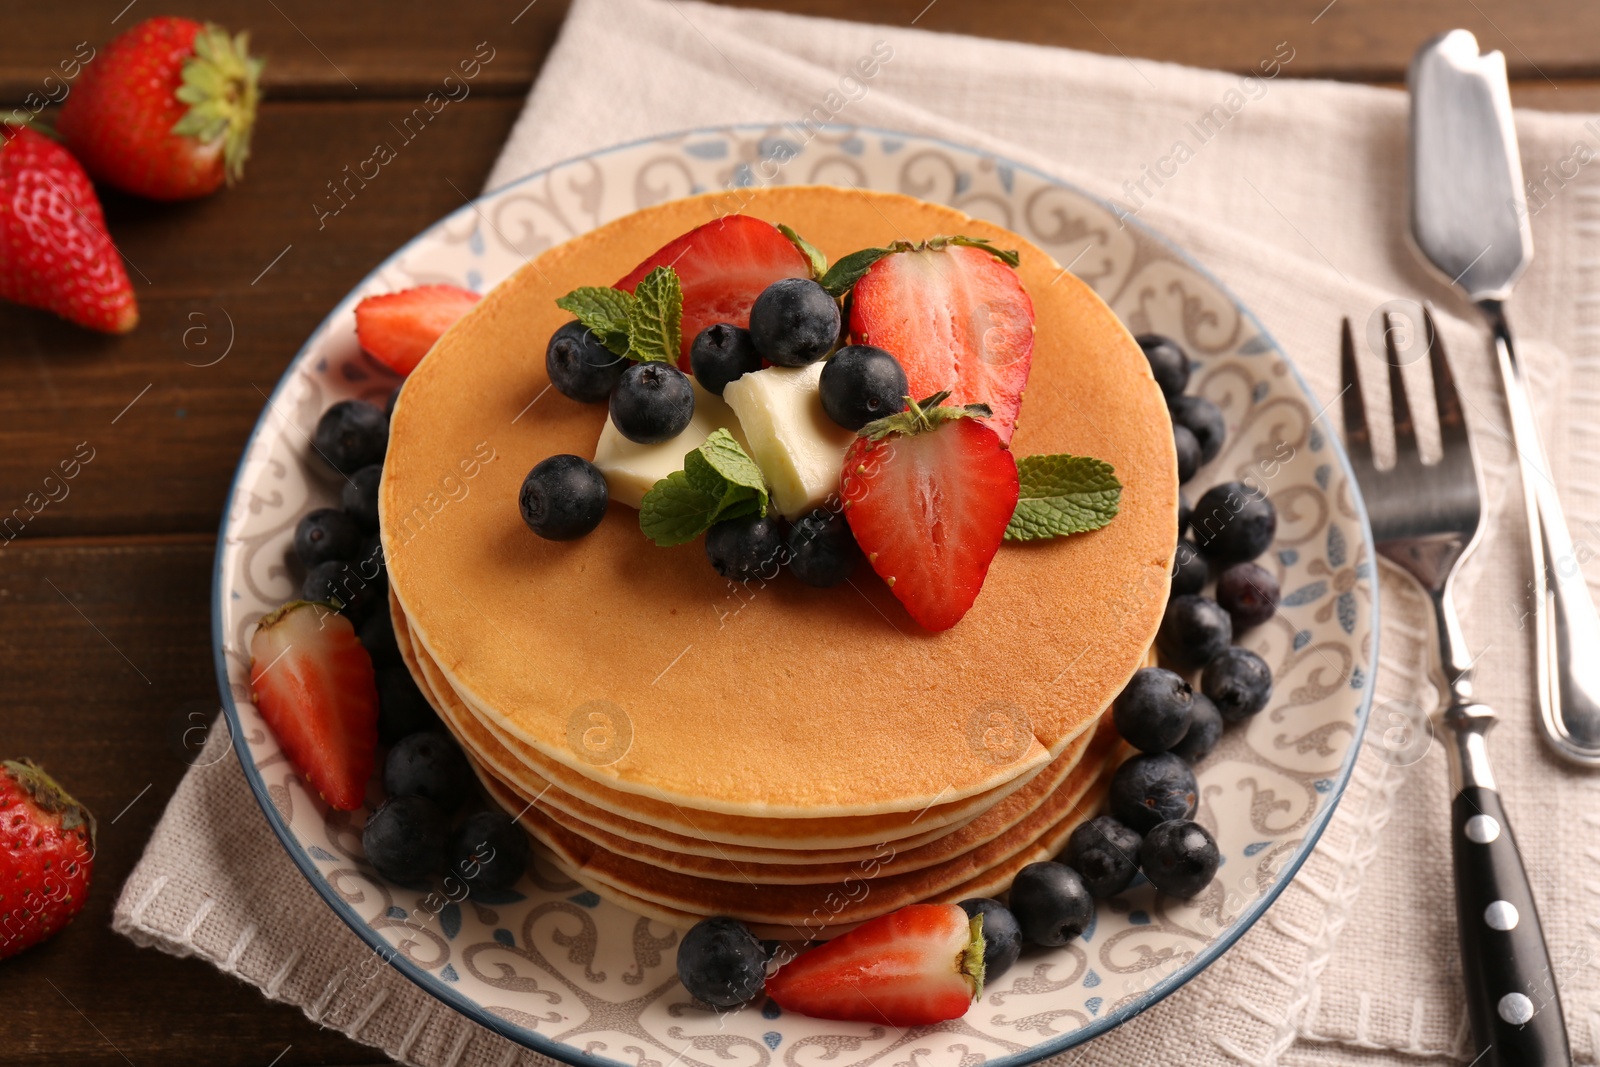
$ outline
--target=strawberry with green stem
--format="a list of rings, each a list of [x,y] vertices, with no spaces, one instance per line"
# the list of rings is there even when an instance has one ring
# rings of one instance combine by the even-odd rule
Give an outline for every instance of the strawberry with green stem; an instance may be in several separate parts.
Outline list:
[[[134,194],[158,200],[179,200],[202,196],[241,179],[258,107],[263,61],[248,55],[248,33],[231,36],[217,25],[164,15],[141,22],[111,41],[81,75],[58,115],[57,130],[62,140],[96,179]]]
[[[840,482],[847,522],[867,560],[918,623],[931,632],[952,627],[973,605],[1019,500],[1018,466],[996,431],[982,421],[992,414],[986,405],[944,406],[950,394],[942,391],[919,402],[907,397],[908,410],[868,424],[846,453]]]

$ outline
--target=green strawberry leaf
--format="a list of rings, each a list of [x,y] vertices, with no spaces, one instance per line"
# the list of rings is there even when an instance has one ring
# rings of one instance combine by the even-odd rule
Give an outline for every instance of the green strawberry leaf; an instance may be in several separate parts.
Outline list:
[[[629,355],[629,321],[635,298],[632,294],[608,287],[587,286],[576,289],[555,301],[557,306],[575,315],[580,323],[596,335],[607,349],[618,356]]]
[[[976,238],[960,235],[932,237],[924,242],[924,247],[934,250],[941,250],[949,246],[954,245],[976,248],[987,252],[1005,264],[1014,268],[1020,264],[1020,254],[1015,250],[1003,249],[993,245],[988,238]]]
[[[801,253],[807,259],[813,279],[820,280],[825,277],[829,266],[825,255],[813,245],[802,237],[792,228],[785,224],[779,224],[777,228]]]
[[[850,290],[871,267],[882,258],[901,250],[894,247],[874,247],[860,250],[849,254],[834,263],[818,281],[822,286],[833,297],[840,297]]]
[[[1094,530],[1107,525],[1117,514],[1120,502],[1121,484],[1110,464],[1090,457],[1056,454],[1027,456],[1018,460],[1019,501],[1004,535],[1007,541],[1040,540]]]
[[[717,522],[750,515],[766,515],[769,496],[760,470],[726,429],[718,429],[698,448],[686,454],[684,468],[657,482],[645,495],[640,508],[640,530],[658,546],[669,547],[690,542]]]
[[[654,269],[636,286],[627,321],[630,346],[629,357],[639,361],[662,361],[676,366],[680,355],[683,299],[680,281],[673,268],[663,266]]]

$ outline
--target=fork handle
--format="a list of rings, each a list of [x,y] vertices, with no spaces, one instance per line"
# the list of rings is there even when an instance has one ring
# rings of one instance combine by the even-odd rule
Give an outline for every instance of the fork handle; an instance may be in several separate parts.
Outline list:
[[[1572,1060],[1556,982],[1528,877],[1488,764],[1483,731],[1493,723],[1493,711],[1481,706],[1451,709],[1445,720],[1457,733],[1452,762],[1457,788],[1451,816],[1459,938],[1477,1064],[1486,1067],[1570,1067]]]

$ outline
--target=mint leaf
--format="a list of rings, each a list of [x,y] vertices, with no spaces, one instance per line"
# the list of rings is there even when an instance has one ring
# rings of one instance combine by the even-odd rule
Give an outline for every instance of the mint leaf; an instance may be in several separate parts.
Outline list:
[[[629,347],[629,320],[635,298],[627,292],[607,287],[588,286],[576,289],[555,301],[557,306],[575,315],[580,323],[596,335],[607,349],[617,355],[627,355]]]
[[[831,296],[840,297],[847,293],[878,260],[901,250],[893,247],[874,247],[860,250],[845,256],[833,264],[818,281]]]
[[[793,229],[785,224],[779,224],[777,228],[796,248],[807,259],[813,279],[820,280],[825,276],[828,270],[827,258],[822,252],[802,237]]]
[[[766,515],[768,495],[760,470],[726,429],[718,429],[698,448],[685,455],[684,468],[657,482],[644,496],[640,511],[640,530],[657,546],[670,547],[691,541],[717,522],[746,515]]]
[[[1045,539],[1093,530],[1107,525],[1118,512],[1121,486],[1110,464],[1095,458],[1065,454],[1026,456],[1018,460],[1020,488],[1018,504],[1005,532],[1005,540],[1020,541]]]
[[[676,365],[680,355],[683,299],[680,279],[671,267],[656,267],[636,286],[627,321],[627,330],[631,345],[628,357],[640,361],[660,361]]]

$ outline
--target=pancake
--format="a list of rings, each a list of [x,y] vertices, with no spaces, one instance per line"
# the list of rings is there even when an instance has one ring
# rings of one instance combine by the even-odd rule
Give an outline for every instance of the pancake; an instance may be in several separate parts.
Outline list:
[[[1074,829],[1100,810],[1116,765],[1128,750],[1107,723],[1095,733],[1089,754],[1058,792],[1055,816],[1037,815],[984,846],[930,867],[896,875],[884,875],[872,860],[862,861],[851,876],[829,884],[771,885],[685,876],[612,854],[555,824],[539,808],[522,804],[474,759],[473,765],[490,796],[516,818],[565,873],[594,892],[636,912],[686,927],[707,916],[726,915],[745,921],[761,936],[804,940],[837,936],[853,926],[912,903],[965,900],[979,886],[989,894],[1004,889],[1024,865],[1057,855]]]
[[[523,766],[506,769],[506,777],[529,795],[544,795],[557,806],[579,805],[573,816],[588,822],[615,822],[614,831],[647,841],[653,831],[700,841],[696,853],[719,856],[718,846],[785,849],[812,849],[815,859],[844,859],[889,840],[916,846],[968,823],[996,801],[1025,786],[1035,774],[1019,777],[986,795],[906,813],[812,819],[750,819],[687,809],[669,801],[607,790],[555,763],[539,760],[528,748],[464,702],[423,647],[414,644],[403,609],[390,591],[390,616],[394,619],[395,637],[405,645],[405,657],[420,685],[463,743],[475,748],[480,736]]]
[[[503,754],[495,756],[498,743],[485,725],[475,719],[439,676],[436,666],[411,644],[402,611],[394,610],[395,632],[402,655],[427,699],[464,747],[491,768],[497,779],[525,803],[538,803],[569,828],[581,826],[635,842],[638,846],[739,862],[807,864],[821,862],[855,862],[881,854],[885,838],[874,839],[860,845],[833,849],[791,849],[717,841],[697,834],[681,835],[621,817],[592,806],[517,766]],[[892,842],[898,849],[912,849],[951,832],[952,827],[935,827]]]
[[[726,584],[706,565],[698,543],[662,550],[643,540],[634,511],[617,504],[598,529],[578,542],[543,542],[524,528],[515,504],[522,476],[535,462],[559,452],[591,455],[605,412],[549,391],[541,356],[544,339],[568,317],[552,301],[578,284],[610,284],[666,241],[716,216],[720,197],[689,198],[646,209],[548,250],[495,290],[445,335],[409,378],[393,418],[379,508],[390,581],[416,637],[468,706],[557,766],[611,790],[692,811],[781,822],[906,814],[987,794],[1045,766],[1098,717],[1142,660],[1162,616],[1175,540],[1176,466],[1163,399],[1136,344],[1102,301],[1042,251],[997,227],[909,197],[817,187],[748,190],[746,213],[792,225],[831,257],[890,240],[964,231],[1022,251],[1021,275],[1038,313],[1033,370],[1013,447],[1019,454],[1073,452],[1110,461],[1124,484],[1120,515],[1102,530],[1061,540],[1001,548],[973,610],[951,631],[924,633],[864,566],[850,585],[822,591],[782,580],[760,589],[730,617]],[[613,763],[592,764],[568,736],[596,706],[610,709],[632,742]],[[998,715],[1026,726],[1030,739],[1004,761],[983,745],[984,725]]]

